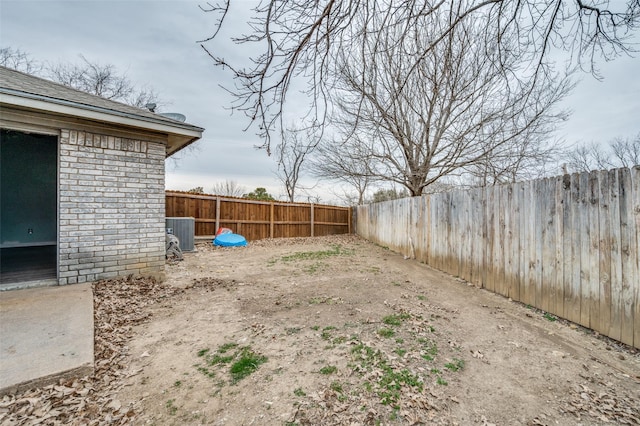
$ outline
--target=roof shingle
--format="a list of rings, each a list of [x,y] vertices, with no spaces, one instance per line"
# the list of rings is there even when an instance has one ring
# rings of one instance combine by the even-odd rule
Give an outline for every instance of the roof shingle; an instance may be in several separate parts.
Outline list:
[[[180,128],[203,131],[202,128],[153,113],[147,110],[111,100],[81,91],[38,77],[0,66],[0,92],[31,97],[38,97],[53,103],[71,103],[80,108],[85,107],[91,109],[96,109],[116,115],[125,115],[145,121],[151,121],[165,124]]]

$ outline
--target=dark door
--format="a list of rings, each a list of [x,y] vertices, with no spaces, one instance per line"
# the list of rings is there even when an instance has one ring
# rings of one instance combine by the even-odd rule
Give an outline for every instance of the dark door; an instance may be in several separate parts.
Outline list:
[[[53,279],[57,279],[57,168],[58,142],[56,136],[27,133],[2,129],[0,133],[0,285]]]

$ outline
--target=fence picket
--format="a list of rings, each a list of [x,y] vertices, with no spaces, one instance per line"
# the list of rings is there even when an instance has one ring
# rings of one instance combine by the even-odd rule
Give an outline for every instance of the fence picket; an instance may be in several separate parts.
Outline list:
[[[555,211],[555,277],[553,285],[555,292],[552,303],[553,308],[553,313],[557,315],[562,316],[564,312],[564,252],[565,230],[564,225],[565,207],[563,197],[563,176],[558,176],[553,181]],[[553,306],[553,301],[555,301],[555,306]]]
[[[495,232],[495,194],[492,187],[486,188],[487,198],[486,210],[487,212],[487,234],[486,232],[487,243],[485,251],[485,257],[484,266],[485,274],[484,287],[491,291],[495,291],[495,279],[493,275],[494,269],[493,270],[494,260],[494,247],[496,243]]]
[[[542,238],[541,239],[541,249],[540,268],[541,269],[540,302],[541,309],[548,312],[553,312],[555,309],[554,302],[556,295],[555,285],[554,287],[556,270],[555,257],[555,225],[556,215],[552,185],[551,179],[545,179],[542,181],[541,192],[538,194],[542,201],[540,214]]]
[[[611,201],[610,207],[611,209],[611,276],[610,280],[611,284],[611,308],[610,327],[608,336],[620,341],[622,321],[621,319],[622,291],[622,261],[620,251],[620,237],[621,239],[620,220],[619,181],[618,170],[614,170],[609,173],[610,181],[610,187],[609,189]]]
[[[610,235],[611,231],[611,198],[609,188],[610,184],[609,177],[609,172],[602,170],[599,174],[599,250],[600,254],[599,259],[599,290],[598,294],[599,306],[599,322],[592,328],[601,333],[606,334],[609,332],[611,311],[611,239]]]
[[[633,193],[632,202],[633,221],[635,228],[635,250],[636,257],[635,262],[636,284],[634,287],[634,304],[635,308],[634,315],[634,341],[633,346],[640,347],[640,285],[636,285],[640,279],[640,166],[636,166],[631,169],[631,181]],[[633,241],[630,242],[633,246]]]
[[[600,280],[599,273],[600,257],[599,242],[600,238],[599,221],[599,204],[598,171],[589,173],[588,178],[587,211],[589,226],[589,274],[588,283],[589,327],[595,329],[600,323],[599,284]]]
[[[634,298],[635,294],[634,287],[637,283],[637,279],[636,262],[637,247],[632,246],[637,240],[633,209],[633,201],[631,175],[629,169],[619,169],[620,181],[619,199],[620,201],[620,213],[621,235],[620,250],[622,262],[622,296],[621,334],[620,341],[627,344],[632,345],[634,338],[633,328],[634,324]]]

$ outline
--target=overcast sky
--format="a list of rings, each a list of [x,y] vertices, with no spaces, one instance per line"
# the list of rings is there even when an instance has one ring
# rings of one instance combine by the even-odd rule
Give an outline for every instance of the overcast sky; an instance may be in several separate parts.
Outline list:
[[[60,1],[56,0],[0,0],[0,46],[18,49],[29,54],[36,60],[52,62],[78,62],[81,54],[91,61],[114,65],[138,85],[150,85],[168,104],[161,111],[185,113],[188,122],[207,129],[194,151],[185,153],[176,161],[167,163],[166,188],[183,190],[202,185],[207,192],[217,181],[234,180],[250,191],[261,185],[276,197],[285,193],[274,175],[275,163],[264,151],[253,149],[260,142],[252,130],[242,131],[248,122],[242,114],[231,115],[226,108],[232,99],[219,85],[229,84],[229,75],[214,67],[212,61],[195,41],[211,36],[217,16],[201,11],[198,5],[207,6],[205,1],[105,0]],[[640,59],[624,57],[610,63],[599,63],[604,82],[585,74],[565,105],[573,111],[572,117],[559,131],[557,136],[571,143],[579,141],[607,141],[617,136],[628,137],[640,133]],[[251,1],[234,1],[231,16],[238,21],[229,27],[236,35],[243,31],[243,17],[250,16]],[[243,54],[241,50],[229,42],[220,53],[226,57]],[[332,195],[321,185],[315,189],[320,191],[324,202],[332,202]]]

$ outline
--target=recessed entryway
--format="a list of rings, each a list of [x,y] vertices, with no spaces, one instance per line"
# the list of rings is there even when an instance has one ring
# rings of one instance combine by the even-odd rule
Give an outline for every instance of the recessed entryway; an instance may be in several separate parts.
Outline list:
[[[0,288],[15,287],[16,283],[57,279],[57,188],[58,140],[57,136],[30,133],[1,129],[0,134]]]

